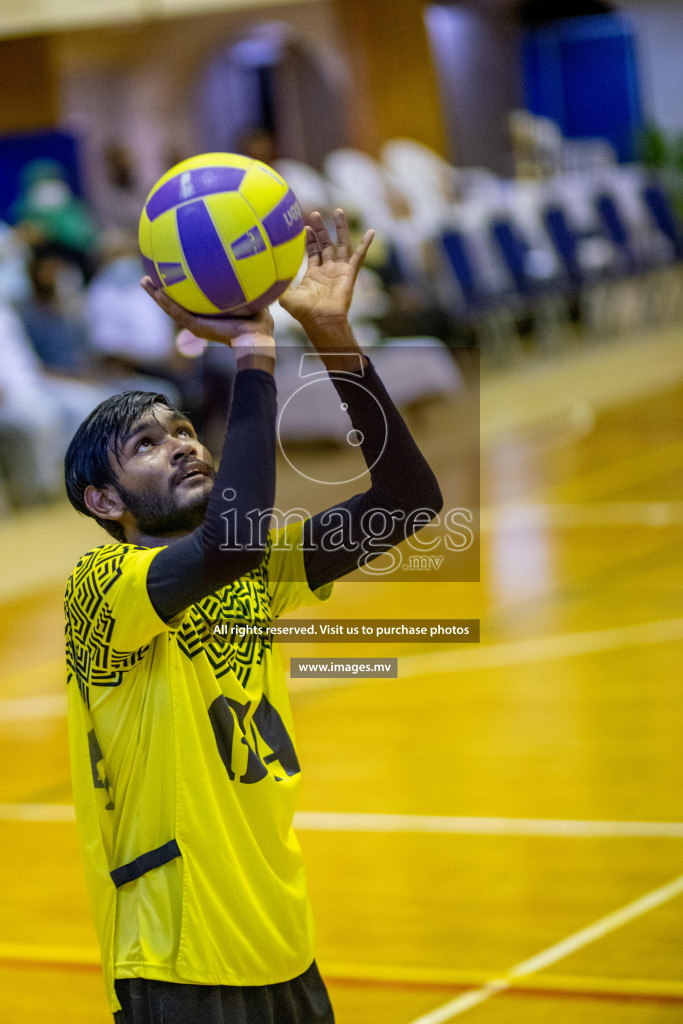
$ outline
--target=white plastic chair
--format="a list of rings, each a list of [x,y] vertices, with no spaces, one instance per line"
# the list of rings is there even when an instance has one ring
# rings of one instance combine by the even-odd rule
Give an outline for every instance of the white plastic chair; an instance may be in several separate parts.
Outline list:
[[[336,201],[353,205],[359,212],[366,223],[385,233],[394,229],[396,222],[409,214],[409,204],[399,185],[382,165],[368,154],[354,148],[340,148],[328,154],[324,162],[325,173]]]
[[[292,189],[303,209],[309,211],[317,210],[323,213],[330,208],[333,204],[329,194],[329,187],[324,175],[309,165],[301,161],[290,159],[279,159],[273,163],[274,168],[285,180]]]
[[[412,217],[423,234],[429,234],[439,229],[448,219],[450,209],[457,198],[457,173],[454,167],[432,149],[412,139],[398,138],[386,143],[382,150],[382,161],[392,175],[399,183],[410,204]]]
[[[395,245],[403,271],[410,277],[422,275],[423,271],[419,242],[415,234],[410,204],[398,181],[391,172],[368,154],[352,148],[340,148],[329,153],[324,162],[325,173],[330,183],[330,193],[336,204],[353,208],[357,211],[365,225],[376,229],[379,235]]]

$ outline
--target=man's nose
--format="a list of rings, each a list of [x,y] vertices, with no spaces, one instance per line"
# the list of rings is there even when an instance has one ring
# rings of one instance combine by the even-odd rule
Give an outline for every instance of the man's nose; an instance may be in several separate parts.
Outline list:
[[[184,438],[172,437],[173,449],[171,457],[173,461],[178,461],[189,456],[198,454],[200,446],[199,441],[190,437]]]

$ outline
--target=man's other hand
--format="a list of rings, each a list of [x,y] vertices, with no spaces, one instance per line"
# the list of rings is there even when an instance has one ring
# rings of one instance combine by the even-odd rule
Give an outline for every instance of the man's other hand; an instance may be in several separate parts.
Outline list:
[[[174,321],[179,327],[190,332],[196,337],[229,345],[241,336],[261,336],[272,339],[273,333],[273,319],[267,308],[250,317],[221,317],[201,316],[189,312],[172,300],[163,289],[155,287],[151,279],[146,276],[140,282],[142,287],[151,297]]]
[[[307,270],[298,287],[288,289],[279,300],[281,306],[302,325],[310,337],[321,329],[346,321],[357,276],[374,236],[374,231],[367,230],[355,251],[351,252],[350,235],[346,217],[342,209],[336,209],[334,215],[337,240],[333,242],[319,212],[312,213],[306,230]]]

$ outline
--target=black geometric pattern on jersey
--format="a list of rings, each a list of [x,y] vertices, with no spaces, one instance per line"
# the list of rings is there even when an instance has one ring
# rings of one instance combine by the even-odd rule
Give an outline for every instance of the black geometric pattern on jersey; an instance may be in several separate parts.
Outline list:
[[[135,651],[119,651],[111,647],[114,623],[106,597],[114,583],[121,577],[123,559],[132,551],[146,549],[131,545],[109,545],[90,552],[79,561],[68,583],[65,599],[67,661],[67,681],[76,680],[86,705],[90,706],[89,686],[118,686],[127,672],[139,663],[149,649],[148,644]],[[247,636],[231,641],[207,631],[207,623],[218,621],[268,622],[270,618],[270,602],[268,588],[268,566],[272,544],[269,537],[263,562],[256,569],[191,606],[174,636],[180,649],[190,660],[203,653],[208,659],[217,679],[231,672],[235,674],[242,686],[246,686],[253,666],[261,666],[266,651],[272,647],[272,639]]]
[[[117,651],[110,646],[115,624],[105,597],[121,575],[123,560],[130,551],[145,549],[131,545],[109,545],[91,551],[81,558],[68,582],[65,597],[67,665],[67,683],[75,678],[85,701],[89,707],[88,686],[117,686],[122,682],[125,672],[141,661],[150,645],[131,652]]]
[[[230,640],[226,636],[214,635],[208,627],[211,623],[237,620],[246,623],[268,622],[270,618],[270,602],[268,588],[268,563],[272,544],[269,539],[264,560],[258,568],[201,600],[190,608],[176,636],[180,648],[188,658],[194,658],[201,652],[207,657],[217,680],[231,672],[235,674],[243,688],[247,684],[252,668],[261,665],[266,651],[272,647],[272,640],[251,635]]]

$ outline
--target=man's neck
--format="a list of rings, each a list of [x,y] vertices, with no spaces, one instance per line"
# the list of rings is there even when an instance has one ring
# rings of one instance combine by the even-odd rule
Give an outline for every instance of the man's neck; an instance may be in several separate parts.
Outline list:
[[[173,533],[166,536],[156,536],[150,535],[134,530],[130,530],[126,532],[126,543],[141,547],[157,548],[158,547],[170,546],[176,542],[189,534],[192,530],[186,530]]]

